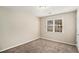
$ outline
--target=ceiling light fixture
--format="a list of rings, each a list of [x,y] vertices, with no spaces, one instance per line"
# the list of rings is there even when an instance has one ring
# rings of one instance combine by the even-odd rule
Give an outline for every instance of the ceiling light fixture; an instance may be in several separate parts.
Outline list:
[[[39,8],[44,9],[48,8],[46,7],[48,6],[39,6]]]

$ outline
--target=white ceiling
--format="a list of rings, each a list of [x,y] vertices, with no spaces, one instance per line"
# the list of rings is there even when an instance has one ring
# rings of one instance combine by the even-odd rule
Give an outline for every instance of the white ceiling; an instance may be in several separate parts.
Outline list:
[[[59,6],[50,6],[46,8],[37,8],[39,7],[35,8],[36,10],[36,16],[40,16],[39,17],[51,15],[62,13],[72,11],[76,10],[78,7],[73,7],[61,6],[63,7]]]
[[[11,10],[16,10],[20,11],[18,10],[28,11],[34,15],[38,17],[41,17],[51,15],[57,14],[65,12],[73,11],[77,9],[79,7],[73,6],[48,6],[44,7],[34,6],[15,6],[17,7],[13,6],[15,7],[11,6],[6,7],[8,6],[4,7],[5,8],[7,8]]]

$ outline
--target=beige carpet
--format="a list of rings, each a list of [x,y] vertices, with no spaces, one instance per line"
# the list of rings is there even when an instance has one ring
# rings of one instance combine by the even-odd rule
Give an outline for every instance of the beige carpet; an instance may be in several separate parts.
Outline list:
[[[1,52],[4,53],[77,53],[78,52],[76,47],[74,46],[69,45],[65,44],[52,41],[51,41],[44,39],[39,39],[35,40],[31,42],[27,43],[17,47]]]

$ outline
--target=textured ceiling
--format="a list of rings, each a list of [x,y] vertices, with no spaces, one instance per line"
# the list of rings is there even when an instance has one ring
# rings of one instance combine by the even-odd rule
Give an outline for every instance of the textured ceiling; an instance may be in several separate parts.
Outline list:
[[[6,8],[12,10],[21,11],[19,10],[26,11],[27,11],[38,17],[41,17],[51,15],[62,13],[76,10],[76,8],[79,8],[75,6],[47,6],[43,7],[35,6],[10,6],[6,7],[8,6],[2,8]],[[0,8],[1,8],[1,7],[0,6]]]
[[[46,8],[36,8],[36,16],[40,16],[38,17],[51,15],[62,13],[72,11],[76,10],[78,7],[73,7],[61,6],[63,7],[59,6],[50,6]]]

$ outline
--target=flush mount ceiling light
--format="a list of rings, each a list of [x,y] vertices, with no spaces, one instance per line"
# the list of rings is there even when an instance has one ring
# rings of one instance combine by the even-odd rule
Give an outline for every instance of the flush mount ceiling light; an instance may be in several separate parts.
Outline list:
[[[40,9],[45,9],[49,7],[46,6],[39,6]]]
[[[46,6],[39,6],[39,8],[46,8]]]

